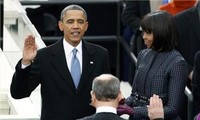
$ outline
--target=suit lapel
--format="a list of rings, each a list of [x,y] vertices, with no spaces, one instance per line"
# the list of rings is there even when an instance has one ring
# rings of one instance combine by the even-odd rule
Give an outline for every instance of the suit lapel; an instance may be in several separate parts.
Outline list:
[[[86,41],[81,42],[83,43],[82,46],[83,44],[82,48],[83,56],[82,54],[83,59],[82,74],[80,80],[80,82],[78,86],[78,90],[77,92],[81,90],[81,89],[88,80],[89,77],[87,76],[91,76],[89,75],[93,73],[92,72],[95,67],[94,54],[95,54],[94,50],[91,49]]]
[[[62,76],[64,81],[68,83],[65,83],[74,90],[76,90],[75,86],[73,82],[73,80],[71,76],[71,74],[68,68],[65,55],[63,45],[63,41],[61,40],[59,41],[54,45],[52,50],[51,53],[52,57],[52,61],[53,67],[54,65],[56,70],[57,68],[58,73]]]

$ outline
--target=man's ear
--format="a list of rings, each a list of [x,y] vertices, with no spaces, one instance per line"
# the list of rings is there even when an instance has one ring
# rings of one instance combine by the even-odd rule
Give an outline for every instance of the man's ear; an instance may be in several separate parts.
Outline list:
[[[90,91],[90,94],[92,98],[93,91]]]
[[[90,93],[91,97],[91,101],[90,106],[91,104],[94,108],[95,106],[96,98],[94,92],[92,90]]]
[[[87,20],[86,22],[85,33],[87,31],[89,24]]]
[[[93,91],[91,91],[90,94],[92,99],[96,98],[95,95]]]
[[[62,21],[58,21],[58,24],[60,31],[63,31],[64,28],[63,23]]]
[[[120,102],[123,98],[124,100],[124,95],[123,97],[122,93],[120,89],[118,96],[118,102]]]

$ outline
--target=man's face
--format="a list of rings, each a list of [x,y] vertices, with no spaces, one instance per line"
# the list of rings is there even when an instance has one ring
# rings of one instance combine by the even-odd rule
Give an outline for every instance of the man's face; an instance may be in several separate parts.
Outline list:
[[[62,21],[59,21],[59,27],[62,32],[63,30],[64,36],[65,38],[68,43],[75,47],[76,46],[77,46],[82,38],[88,27],[88,22],[87,22],[83,12],[80,10],[68,10],[65,14],[65,15]]]

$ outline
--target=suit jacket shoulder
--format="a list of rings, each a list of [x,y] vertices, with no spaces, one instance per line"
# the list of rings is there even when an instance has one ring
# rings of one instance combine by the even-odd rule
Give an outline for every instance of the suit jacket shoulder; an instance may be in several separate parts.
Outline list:
[[[90,116],[85,117],[81,119],[77,119],[80,120],[126,120],[124,119],[117,115],[118,114],[103,112],[105,113],[100,113],[94,114]]]

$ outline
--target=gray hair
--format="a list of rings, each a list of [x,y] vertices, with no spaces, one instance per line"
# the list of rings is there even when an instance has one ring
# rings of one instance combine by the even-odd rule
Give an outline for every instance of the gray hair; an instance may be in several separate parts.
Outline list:
[[[87,22],[87,13],[86,12],[81,6],[73,4],[74,5],[70,5],[64,8],[61,13],[60,17],[60,21],[63,21],[63,19],[65,15],[68,10],[81,10],[84,14],[86,20]]]
[[[92,90],[94,93],[97,99],[97,100],[102,101],[109,101],[115,99],[116,99],[119,94],[120,90],[120,82],[118,78],[110,74],[103,74],[97,77],[93,80],[92,89]]]

